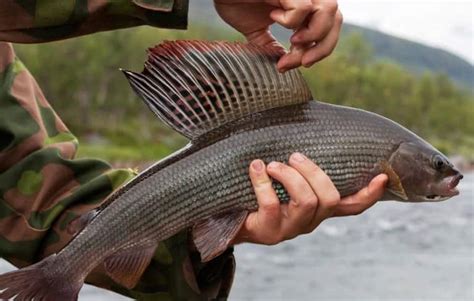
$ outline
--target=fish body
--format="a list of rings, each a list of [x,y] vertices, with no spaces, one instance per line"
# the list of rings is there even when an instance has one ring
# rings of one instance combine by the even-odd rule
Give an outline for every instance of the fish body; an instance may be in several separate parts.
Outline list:
[[[396,123],[376,114],[357,109],[310,100],[310,94],[295,72],[284,79],[299,86],[286,87],[284,92],[275,90],[281,78],[267,60],[275,60],[273,56],[258,49],[249,49],[242,45],[234,48],[226,44],[181,43],[173,44],[168,43],[155,48],[142,74],[126,72],[132,86],[158,116],[175,129],[192,140],[188,146],[146,170],[108,198],[106,203],[64,249],[32,266],[0,276],[0,298],[11,298],[15,296],[20,300],[57,298],[64,300],[75,299],[88,273],[101,263],[116,282],[128,287],[135,285],[154,253],[157,243],[186,228],[193,228],[193,238],[203,261],[210,260],[226,249],[248,213],[257,209],[257,203],[248,174],[248,166],[253,159],[260,158],[265,162],[286,161],[292,152],[301,152],[317,163],[329,176],[342,196],[351,195],[367,185],[379,173],[388,173],[389,183],[385,199],[415,202],[446,199],[458,193],[455,187],[462,176],[452,166],[445,157],[421,138]],[[256,55],[254,63],[264,65],[265,71],[246,62],[246,58],[234,56],[244,49],[251,58]],[[191,72],[180,71],[182,66],[172,60],[183,60],[184,53]],[[231,76],[238,73],[237,66],[249,72],[241,76]],[[257,78],[258,74],[271,79],[259,84]],[[246,76],[251,77],[258,82],[253,86]],[[203,71],[203,64],[210,68]],[[423,183],[420,189],[415,183]]]

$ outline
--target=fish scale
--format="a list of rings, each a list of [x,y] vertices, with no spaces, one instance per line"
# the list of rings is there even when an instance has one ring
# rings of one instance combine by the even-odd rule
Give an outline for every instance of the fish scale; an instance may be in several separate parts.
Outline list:
[[[208,261],[225,251],[243,223],[248,213],[257,210],[258,204],[247,171],[252,160],[259,158],[268,163],[272,161],[287,162],[291,153],[300,152],[316,163],[330,178],[342,197],[355,193],[367,185],[379,173],[386,173],[389,179],[384,199],[428,201],[437,196],[441,199],[456,195],[454,188],[462,177],[445,158],[425,141],[401,126],[381,116],[361,110],[314,101],[300,73],[294,70],[282,74],[275,68],[279,55],[273,50],[252,45],[211,42],[188,41],[184,42],[168,42],[151,49],[143,73],[124,71],[132,87],[158,117],[171,127],[191,140],[187,147],[156,163],[109,196],[85,226],[64,249],[32,266],[0,276],[0,295],[0,299],[21,293],[39,299],[75,299],[88,273],[94,268],[102,264],[105,271],[114,281],[128,288],[133,288],[149,263],[159,242],[187,228],[203,261]],[[282,183],[274,181],[273,185],[282,204],[291,199]],[[434,170],[432,157],[445,164],[444,170]]]
[[[145,200],[144,209],[149,198],[156,200],[151,210],[167,208],[174,208],[174,211],[166,211],[168,222],[176,214],[187,215],[187,220],[192,223],[221,212],[219,206],[245,208],[253,211],[256,207],[256,202],[249,181],[247,171],[249,162],[256,157],[261,158],[268,162],[273,161],[285,161],[291,152],[301,150],[299,146],[300,136],[281,143],[273,143],[272,152],[258,153],[259,146],[281,140],[282,132],[287,131],[292,132],[296,125],[288,125],[251,133],[237,135],[193,154],[189,157],[176,163],[175,165],[169,166],[165,175],[158,174],[142,182],[136,189],[143,192],[150,188],[150,197]],[[345,161],[339,161],[339,156],[330,155],[334,150],[334,146],[345,144],[344,140],[330,138],[325,140],[323,136],[317,135],[316,129],[322,130],[326,126],[331,126],[325,121],[331,118],[324,118],[321,123],[314,125],[297,125],[301,138],[307,135],[315,140],[312,145],[338,143],[332,147],[307,149],[306,154],[312,159],[319,163],[329,176],[341,172],[336,168]],[[347,191],[340,189],[341,195],[347,195],[365,186],[370,178],[374,176],[374,164],[382,159],[386,159],[393,145],[382,144],[379,153],[386,156],[367,156],[363,150],[359,157],[355,152],[352,156],[360,167],[352,171],[359,174],[366,173],[365,179]],[[161,240],[167,237],[160,237],[161,232],[168,233],[159,222],[149,230],[157,235],[156,239]],[[327,112],[321,108],[327,105],[314,105],[313,112],[316,116],[322,115],[327,116]],[[180,175],[181,181],[168,181],[163,183],[162,178],[168,176],[168,172],[172,175]],[[344,187],[352,182],[347,183],[344,179],[338,181],[336,177],[335,187]],[[148,219],[134,221],[149,225],[154,219],[151,214]],[[163,194],[162,190],[153,187],[162,186],[171,187]],[[343,135],[340,139],[352,139],[347,135]],[[141,199],[133,194],[133,200]],[[219,172],[226,169],[225,175]],[[173,204],[186,204],[179,207]],[[199,206],[189,206],[192,204],[199,204]],[[210,157],[214,163],[209,163]],[[218,195],[218,200],[212,197]],[[184,208],[190,208],[188,213]],[[189,225],[179,225],[178,228]],[[368,130],[375,131],[371,128],[365,128]],[[239,193],[238,199],[234,196]],[[344,151],[343,146],[339,150]],[[201,159],[204,163],[199,164]],[[289,148],[291,144],[293,149]],[[379,132],[384,135],[383,131]]]

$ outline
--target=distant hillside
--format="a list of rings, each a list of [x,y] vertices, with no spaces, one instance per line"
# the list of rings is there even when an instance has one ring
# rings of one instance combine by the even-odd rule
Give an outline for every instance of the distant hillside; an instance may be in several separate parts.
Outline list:
[[[346,35],[354,33],[360,33],[369,43],[373,49],[376,58],[389,60],[398,63],[415,72],[420,73],[424,71],[429,71],[443,73],[447,75],[456,82],[465,87],[472,87],[474,80],[474,66],[467,61],[454,54],[447,51],[397,37],[367,28],[345,23],[342,34]],[[289,39],[291,32],[283,28],[275,26],[272,30],[273,34],[280,40],[285,41]]]
[[[462,58],[447,51],[397,37],[374,30],[345,23],[343,30],[343,34],[347,34],[358,32],[362,34],[371,45],[377,58],[390,60],[400,64],[413,71],[419,73],[425,71],[429,71],[443,73],[447,75],[456,82],[465,87],[472,88],[474,81],[474,66]],[[226,26],[215,13],[210,0],[202,0],[200,1],[191,1],[191,23],[200,23],[204,22],[210,26]],[[287,41],[291,32],[281,27],[275,27],[271,30],[277,38],[282,41]]]
[[[372,46],[377,57],[385,59],[390,59],[418,72],[427,70],[435,72],[445,73],[457,82],[462,83],[463,85],[472,87],[474,79],[474,66],[465,60],[456,55],[444,50],[424,45],[419,43],[396,37],[374,30],[349,24],[345,24],[343,34],[349,34],[355,32],[360,32]]]

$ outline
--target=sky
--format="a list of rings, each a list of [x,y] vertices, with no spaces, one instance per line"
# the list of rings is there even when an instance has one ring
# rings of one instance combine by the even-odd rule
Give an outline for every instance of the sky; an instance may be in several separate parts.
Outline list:
[[[338,0],[339,6],[344,16],[345,22],[351,23],[379,30],[387,33],[419,42],[432,46],[445,49],[458,55],[474,64],[473,44],[474,26],[473,21],[474,15],[473,11],[474,5],[474,0],[375,0]]]

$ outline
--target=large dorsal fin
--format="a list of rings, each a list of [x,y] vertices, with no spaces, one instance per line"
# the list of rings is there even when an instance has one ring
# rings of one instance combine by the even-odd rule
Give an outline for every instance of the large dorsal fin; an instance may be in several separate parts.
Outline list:
[[[274,108],[307,102],[311,99],[311,94],[301,74],[295,69],[282,74],[276,69],[276,63],[280,55],[276,50],[243,43],[188,41],[176,41],[174,42],[165,42],[149,50],[149,54],[143,73],[124,71],[132,87],[154,113],[166,123],[185,136],[192,139],[221,125],[249,114]]]

